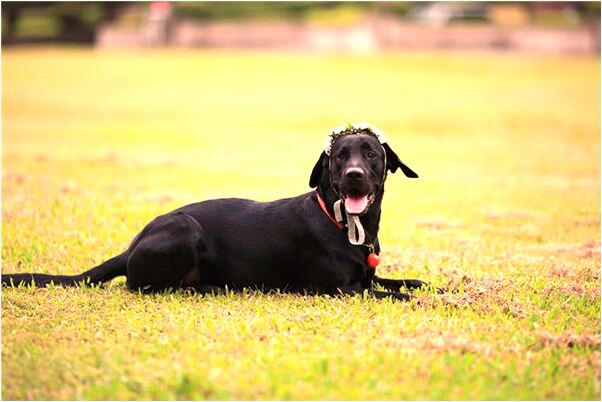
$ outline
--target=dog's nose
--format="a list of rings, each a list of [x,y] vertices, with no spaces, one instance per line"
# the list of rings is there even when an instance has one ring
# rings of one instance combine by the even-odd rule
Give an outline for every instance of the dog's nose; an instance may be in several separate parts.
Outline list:
[[[358,168],[350,168],[346,170],[345,175],[347,179],[352,180],[360,180],[364,178],[364,173],[362,169]]]

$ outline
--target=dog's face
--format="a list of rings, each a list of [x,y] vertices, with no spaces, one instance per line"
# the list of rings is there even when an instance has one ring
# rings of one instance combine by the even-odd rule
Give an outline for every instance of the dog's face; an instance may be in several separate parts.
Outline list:
[[[332,145],[330,159],[329,174],[332,187],[338,192],[345,206],[345,210],[350,214],[363,214],[374,201],[375,194],[382,187],[385,176],[385,151],[377,139],[373,135],[359,134],[338,137]]]
[[[387,170],[394,172],[399,168],[409,177],[418,177],[413,171],[400,161],[398,157],[386,143],[381,145],[379,141],[375,136],[368,134],[356,134],[354,135],[344,135],[337,138],[331,146],[330,156],[323,153],[313,169],[310,183],[310,187],[316,187],[322,182],[330,185],[340,196],[345,205],[345,209],[348,214],[357,215],[364,214],[370,207],[374,201],[377,194],[382,190]]]

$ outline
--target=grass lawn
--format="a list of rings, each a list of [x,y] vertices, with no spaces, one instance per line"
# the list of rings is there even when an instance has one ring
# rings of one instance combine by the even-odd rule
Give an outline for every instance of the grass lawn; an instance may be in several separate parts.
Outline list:
[[[319,155],[327,129],[347,122],[368,121],[387,132],[391,146],[421,178],[412,181],[399,174],[389,175],[381,225],[382,262],[377,271],[381,276],[419,278],[440,286],[456,287],[459,292],[440,296],[424,293],[408,304],[360,297],[335,298],[249,292],[205,297],[181,292],[147,296],[127,291],[121,278],[99,288],[3,289],[2,294],[2,399],[599,399],[600,393],[600,59],[523,56],[496,54],[414,53],[371,56],[201,52],[171,50],[114,52],[77,49],[35,49],[2,51],[2,272],[78,273],[122,251],[137,232],[154,216],[202,199],[231,196],[270,200],[307,192],[310,170]]]

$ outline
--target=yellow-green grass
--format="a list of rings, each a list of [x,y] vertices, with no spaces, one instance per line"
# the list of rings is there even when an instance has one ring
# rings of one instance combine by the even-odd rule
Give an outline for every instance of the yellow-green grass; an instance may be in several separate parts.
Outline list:
[[[424,293],[408,304],[363,297],[336,298],[250,292],[205,297],[181,292],[148,296],[127,291],[122,278],[100,288],[3,289],[2,294],[2,398],[15,399],[600,399],[600,64],[597,58],[540,57],[505,54],[404,53],[365,56],[169,50],[116,52],[75,49],[9,49],[2,53],[2,272],[78,273],[122,251],[133,237],[152,217],[193,201],[231,196],[270,200],[303,193],[328,129],[346,122],[369,121],[388,133],[390,145],[421,177],[414,181],[397,174],[389,176],[381,223],[382,263],[377,272],[383,276],[418,278],[460,291],[440,296]]]

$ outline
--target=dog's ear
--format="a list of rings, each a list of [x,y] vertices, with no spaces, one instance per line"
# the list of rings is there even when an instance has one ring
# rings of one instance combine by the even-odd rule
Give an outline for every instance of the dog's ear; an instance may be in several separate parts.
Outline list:
[[[381,144],[385,150],[387,159],[387,169],[393,173],[399,168],[400,168],[405,175],[410,178],[418,178],[418,176],[415,172],[402,162],[394,151],[390,147],[387,143]]]
[[[311,188],[315,188],[319,185],[324,167],[326,158],[328,157],[324,151],[323,151],[320,156],[318,160],[314,166],[310,177],[309,184]]]

